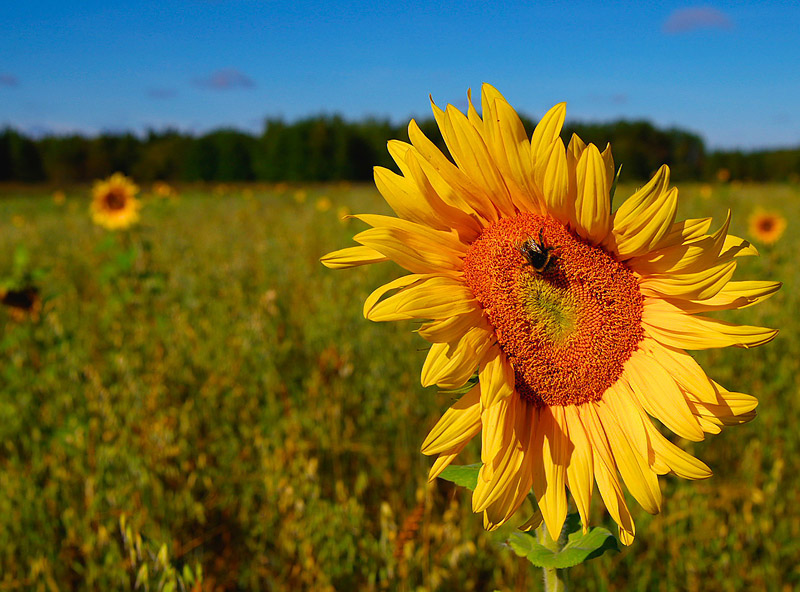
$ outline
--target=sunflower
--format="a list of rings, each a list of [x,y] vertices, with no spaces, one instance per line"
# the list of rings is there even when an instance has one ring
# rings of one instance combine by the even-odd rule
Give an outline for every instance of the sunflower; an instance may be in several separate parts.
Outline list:
[[[178,193],[176,189],[169,184],[163,181],[155,181],[152,186],[152,191],[155,196],[165,199],[177,197]]]
[[[472,500],[473,511],[482,512],[487,530],[503,524],[518,510],[532,488],[550,535],[557,538],[567,514],[569,489],[586,530],[594,484],[627,545],[636,533],[619,478],[647,512],[658,513],[662,504],[657,475],[671,473],[690,480],[710,477],[710,468],[665,438],[650,418],[655,418],[679,436],[696,442],[724,427],[752,420],[757,401],[749,395],[729,391],[709,378],[685,349],[764,345],[776,335],[775,329],[730,324],[698,313],[746,307],[765,299],[780,287],[779,282],[730,281],[739,257],[758,253],[747,241],[728,234],[730,214],[718,230],[709,233],[711,218],[675,221],[678,192],[670,186],[666,165],[613,212],[611,203],[616,171],[609,147],[602,151],[574,135],[566,148],[560,138],[566,108],[563,102],[549,110],[528,139],[518,115],[495,88],[482,86],[482,118],[470,100],[466,116],[451,105],[443,111],[433,103],[434,115],[453,160],[448,160],[411,120],[408,143],[392,140],[387,146],[402,175],[376,167],[376,185],[397,216],[366,215],[354,216],[372,227],[353,237],[359,245],[323,256],[324,265],[336,269],[393,260],[410,273],[375,290],[364,303],[365,317],[374,321],[422,319],[419,334],[432,344],[421,372],[422,385],[470,389],[438,420],[421,447],[424,454],[438,456],[429,474],[432,480],[480,433],[482,466]],[[468,387],[477,368],[478,384]]]
[[[90,209],[94,223],[112,230],[123,229],[137,222],[139,217],[140,202],[135,196],[139,189],[130,179],[120,173],[115,173],[106,180],[95,182],[92,192],[93,200]]]
[[[770,245],[778,241],[786,229],[787,223],[786,219],[777,212],[769,211],[758,208],[750,216],[748,220],[749,230],[749,234],[755,239],[763,244]]]

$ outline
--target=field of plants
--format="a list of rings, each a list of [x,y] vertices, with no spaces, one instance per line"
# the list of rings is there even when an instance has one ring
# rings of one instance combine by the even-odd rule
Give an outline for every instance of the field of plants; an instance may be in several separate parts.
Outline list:
[[[362,319],[362,302],[373,288],[403,273],[393,263],[332,272],[318,262],[323,253],[347,246],[362,224],[342,217],[351,212],[386,212],[387,208],[371,185],[311,185],[181,186],[175,196],[145,195],[140,225],[114,233],[91,223],[88,188],[0,187],[0,285],[17,289],[32,285],[31,308],[3,306],[0,315],[0,590],[108,590],[178,588],[201,590],[444,590],[540,590],[540,573],[503,546],[514,524],[491,534],[483,531],[481,518],[471,513],[468,493],[447,482],[426,483],[431,460],[419,453],[420,442],[453,397],[418,384],[426,345],[410,323],[375,324]],[[727,320],[777,327],[782,331],[772,343],[748,352],[733,348],[696,353],[709,375],[728,388],[760,397],[757,419],[696,444],[671,438],[713,468],[715,475],[702,483],[662,477],[664,512],[650,517],[630,499],[638,532],[633,545],[570,570],[574,590],[800,590],[800,337],[797,256],[800,251],[800,185],[717,184],[681,186],[681,217],[713,215],[718,226],[732,208],[732,233],[748,237],[747,217],[758,207],[780,213],[788,222],[787,232],[772,247],[753,240],[762,256],[741,261],[736,278],[783,280],[784,288],[764,304],[725,315]],[[477,441],[463,453],[463,463],[478,461]],[[594,523],[612,525],[597,503]],[[621,186],[616,196],[628,195],[633,187]]]

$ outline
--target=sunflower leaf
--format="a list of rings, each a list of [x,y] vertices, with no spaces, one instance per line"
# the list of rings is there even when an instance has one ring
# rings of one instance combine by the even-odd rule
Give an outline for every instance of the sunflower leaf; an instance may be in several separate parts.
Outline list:
[[[455,483],[457,485],[473,490],[477,487],[478,475],[482,465],[481,463],[467,465],[451,465],[445,468],[439,476],[439,478]]]
[[[607,551],[611,550],[619,552],[619,545],[615,536],[605,528],[596,527],[591,529],[584,535],[580,529],[571,533],[565,546],[560,551],[553,551],[540,544],[536,539],[535,534],[526,532],[514,532],[507,542],[518,556],[524,557],[534,565],[540,567],[562,569],[569,568],[602,555]]]

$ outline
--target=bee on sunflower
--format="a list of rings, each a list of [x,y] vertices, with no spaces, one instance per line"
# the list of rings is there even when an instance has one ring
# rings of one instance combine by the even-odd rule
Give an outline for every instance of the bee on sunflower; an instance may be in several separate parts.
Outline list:
[[[494,87],[482,86],[481,117],[470,99],[466,115],[452,106],[432,109],[453,161],[449,159],[410,121],[409,142],[389,141],[388,149],[402,174],[376,167],[375,184],[398,217],[365,214],[355,217],[372,227],[353,237],[359,245],[327,254],[321,262],[333,270],[393,260],[409,273],[375,290],[364,302],[364,315],[372,321],[425,320],[418,333],[432,344],[421,372],[422,385],[454,390],[467,385],[477,369],[478,382],[447,410],[422,444],[422,453],[437,456],[429,477],[439,476],[473,438],[480,436],[482,465],[472,497],[472,510],[483,514],[486,529],[495,529],[517,512],[532,489],[550,536],[557,539],[567,514],[569,491],[587,531],[594,485],[618,528],[621,542],[631,544],[636,530],[621,484],[648,513],[659,513],[662,499],[657,476],[669,473],[692,480],[710,477],[710,468],[665,438],[653,423],[653,417],[680,436],[694,442],[755,417],[756,398],[728,390],[711,379],[686,351],[731,346],[749,348],[767,343],[777,334],[774,329],[727,323],[701,313],[752,306],[779,290],[779,282],[731,280],[740,257],[758,254],[746,240],[729,234],[730,213],[719,228],[710,232],[711,218],[676,220],[678,193],[665,166],[614,211],[610,207],[616,172],[610,146],[602,150],[574,135],[566,147],[560,137],[567,107],[562,102],[546,112],[529,139],[516,112]]]

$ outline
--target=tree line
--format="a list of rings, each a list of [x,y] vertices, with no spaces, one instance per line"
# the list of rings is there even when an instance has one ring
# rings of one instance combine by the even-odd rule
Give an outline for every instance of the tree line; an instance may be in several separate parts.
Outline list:
[[[77,134],[34,138],[9,127],[0,132],[0,182],[44,182],[55,184],[86,182],[120,171],[142,182],[158,180],[177,182],[217,181],[281,181],[318,182],[342,180],[366,181],[371,179],[373,165],[395,168],[386,149],[386,142],[391,138],[407,139],[406,126],[379,119],[348,121],[338,116],[316,116],[289,123],[279,119],[267,119],[262,133],[257,135],[231,129],[219,129],[203,135],[193,135],[172,130],[147,132],[143,137],[128,133],[107,133],[91,137]],[[735,151],[708,151],[699,135],[678,128],[660,129],[646,121],[620,121],[608,123],[568,123],[564,130],[565,143],[574,133],[602,148],[610,141],[617,164],[623,164],[624,180],[642,180],[648,178],[663,162],[669,165],[676,180],[711,180],[721,177],[756,181],[800,179],[800,148],[749,152]],[[445,145],[433,119],[417,121],[423,131],[442,149]],[[523,122],[530,133],[535,122],[523,116]]]

